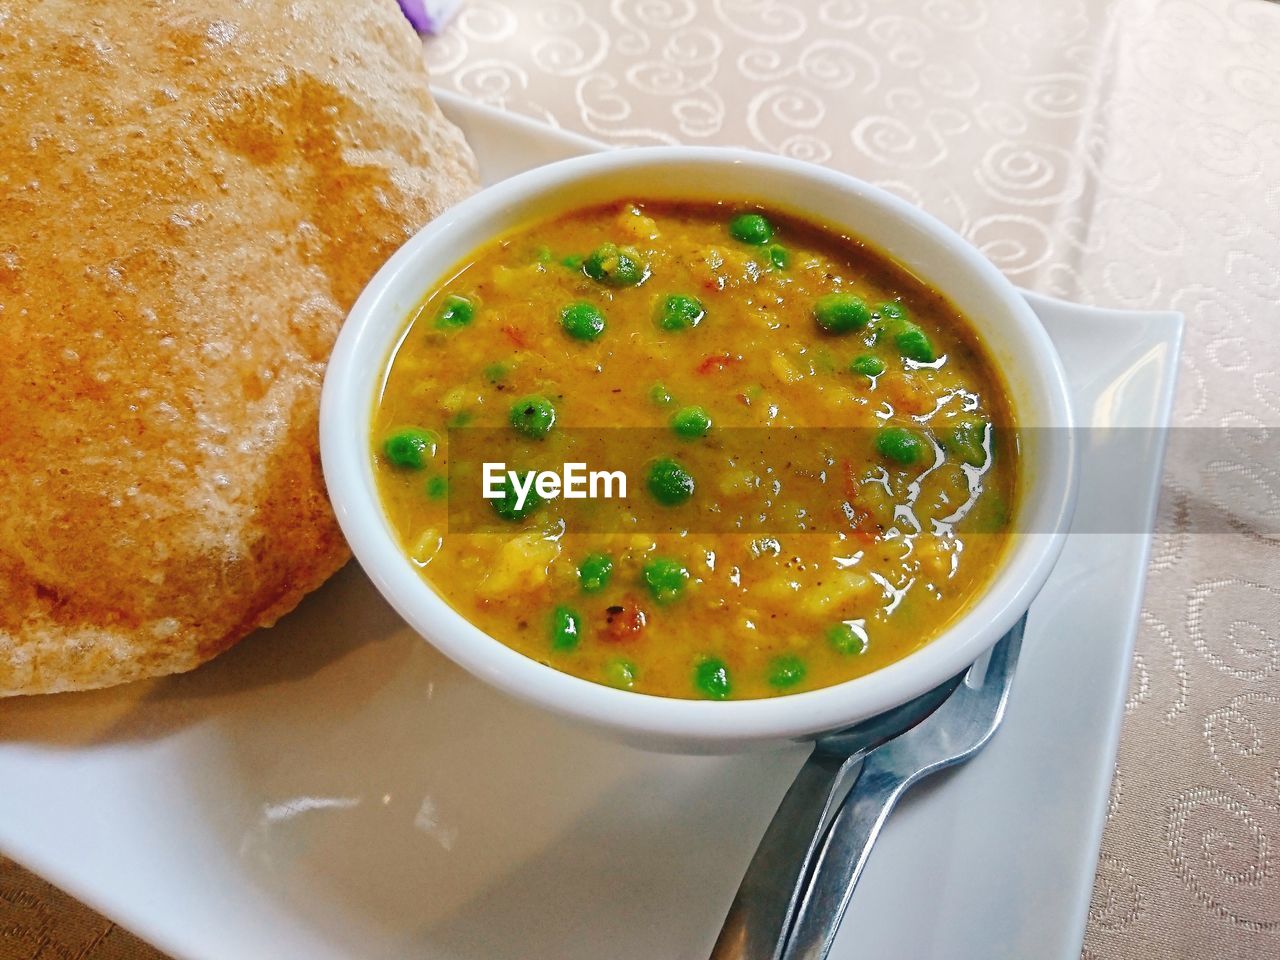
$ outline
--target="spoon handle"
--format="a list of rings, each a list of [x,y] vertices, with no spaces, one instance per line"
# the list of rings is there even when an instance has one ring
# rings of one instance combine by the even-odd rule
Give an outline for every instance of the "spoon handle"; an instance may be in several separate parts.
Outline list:
[[[861,755],[850,757],[829,754],[818,748],[811,754],[785,796],[754,855],[725,920],[709,960],[779,960],[787,934],[827,822],[843,796]]]
[[[877,763],[878,754],[873,753],[865,761],[855,790],[837,815],[818,856],[802,901],[795,909],[796,919],[780,960],[826,960],[841,921],[879,833],[893,808],[912,781],[897,771]]]

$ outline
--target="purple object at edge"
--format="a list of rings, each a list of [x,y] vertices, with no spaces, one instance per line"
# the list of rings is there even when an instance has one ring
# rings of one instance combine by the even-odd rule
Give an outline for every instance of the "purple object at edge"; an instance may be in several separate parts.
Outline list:
[[[438,34],[460,6],[461,0],[399,0],[400,7],[418,33]]]

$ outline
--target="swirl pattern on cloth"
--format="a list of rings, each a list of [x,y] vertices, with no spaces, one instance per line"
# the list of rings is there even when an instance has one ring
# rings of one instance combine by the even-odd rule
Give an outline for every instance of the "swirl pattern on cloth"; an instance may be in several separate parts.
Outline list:
[[[747,146],[839,168],[876,183],[946,220],[1022,286],[1085,303],[1184,311],[1188,322],[1175,419],[1183,427],[1246,427],[1252,439],[1280,426],[1280,265],[1268,252],[1280,244],[1280,6],[1255,0],[1025,0],[827,0],[803,5],[776,0],[517,0],[472,0],[450,34],[427,44],[426,57],[437,85],[616,144],[697,143]],[[1126,721],[1084,953],[1091,960],[1211,956],[1223,960],[1280,956],[1280,550],[1269,530],[1280,513],[1280,469],[1258,442],[1225,447],[1231,455],[1206,464],[1169,462],[1126,712]]]

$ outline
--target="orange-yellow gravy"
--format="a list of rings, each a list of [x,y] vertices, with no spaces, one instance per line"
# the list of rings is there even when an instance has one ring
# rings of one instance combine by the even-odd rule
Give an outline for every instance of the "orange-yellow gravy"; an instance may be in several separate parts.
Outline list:
[[[674,698],[757,698],[827,686],[873,671],[925,645],[980,592],[1001,559],[1016,501],[1018,451],[1003,383],[973,326],[945,298],[872,248],[780,212],[727,202],[679,203],[636,201],[581,209],[526,227],[474,252],[415,312],[390,362],[371,428],[371,452],[386,516],[421,575],[463,616],[522,654],[592,681]],[[641,464],[605,528],[575,529],[570,500],[532,497],[517,509],[514,493],[485,504],[498,533],[463,529],[449,501],[479,496],[477,470],[450,469],[448,446],[477,427],[503,437],[545,463]]]

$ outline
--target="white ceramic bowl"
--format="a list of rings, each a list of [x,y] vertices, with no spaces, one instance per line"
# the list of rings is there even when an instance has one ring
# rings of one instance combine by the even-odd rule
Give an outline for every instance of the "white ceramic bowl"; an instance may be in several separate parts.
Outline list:
[[[492,186],[449,210],[406,243],[379,271],[356,302],[340,334],[326,374],[321,407],[321,447],[324,472],[337,517],[356,557],[379,590],[412,627],[465,669],[504,691],[650,748],[689,752],[724,752],[806,738],[860,721],[908,701],[950,678],[984,653],[1027,610],[1060,553],[1074,502],[1076,453],[1068,395],[1060,362],[1046,333],[1019,293],[982,255],[945,225],[911,205],[864,182],[813,165],[746,151],[702,148],[643,148],[593,154],[545,166]],[[1006,378],[1020,427],[1055,427],[1024,432],[1017,533],[1003,565],[981,597],[943,633],[915,653],[873,673],[832,687],[768,699],[718,702],[672,699],[626,692],[577,678],[523,656],[495,640],[454,611],[423,579],[401,552],[379,504],[369,450],[371,417],[390,350],[404,331],[410,311],[469,252],[515,227],[573,207],[618,199],[660,198],[748,200],[795,214],[865,240],[898,260],[947,296],[975,323]]]

